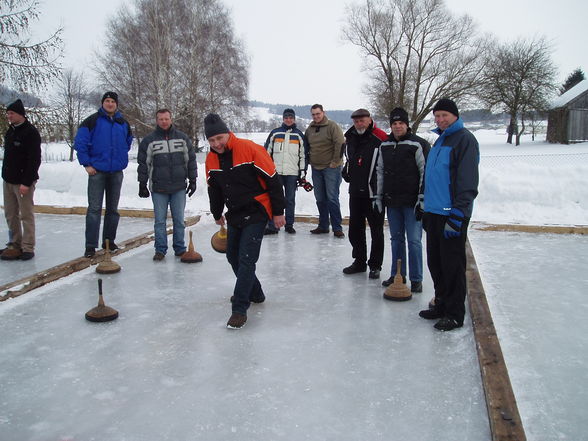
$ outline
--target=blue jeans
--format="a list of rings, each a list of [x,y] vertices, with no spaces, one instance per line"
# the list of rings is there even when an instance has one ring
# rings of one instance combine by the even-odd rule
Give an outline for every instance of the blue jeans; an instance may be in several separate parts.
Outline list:
[[[245,314],[250,305],[250,300],[260,300],[265,298],[261,285],[255,274],[257,260],[258,260],[266,223],[262,222],[239,227],[228,225],[227,232],[227,249],[226,256],[228,261],[232,267],[234,273],[237,278],[234,289],[233,297],[232,311],[238,313]]]
[[[88,198],[88,207],[86,217],[86,228],[85,235],[86,247],[97,248],[100,228],[102,204],[106,194],[106,200],[104,222],[102,237],[102,243],[108,238],[111,244],[115,241],[118,224],[120,216],[117,210],[119,201],[123,178],[123,171],[109,173],[97,171],[96,175],[89,175],[87,192]]]
[[[185,232],[184,213],[186,201],[186,194],[184,189],[171,194],[155,192],[151,193],[154,209],[154,216],[155,250],[165,255],[168,247],[167,242],[166,219],[169,205],[173,222],[173,248],[176,255],[182,254],[186,251],[185,240],[184,241]]]
[[[405,206],[401,207],[387,207],[387,213],[390,231],[392,252],[391,277],[397,275],[397,260],[401,258],[401,275],[405,277],[407,273],[406,256],[406,249],[405,234],[408,241],[409,271],[409,279],[413,282],[421,282],[423,279],[423,270],[422,247],[421,239],[422,237],[422,223],[416,220],[413,207]]]
[[[286,208],[285,212],[286,226],[293,226],[295,218],[295,200],[297,185],[298,176],[294,175],[278,175],[280,181],[284,189],[286,202]],[[273,223],[273,219],[268,222],[268,228],[275,231],[278,230]]]
[[[342,218],[339,201],[339,189],[342,181],[341,166],[334,168],[327,167],[321,170],[312,167],[312,174],[315,198],[319,213],[319,223],[318,227],[325,230],[329,230],[329,217],[333,232],[342,230],[341,222]]]

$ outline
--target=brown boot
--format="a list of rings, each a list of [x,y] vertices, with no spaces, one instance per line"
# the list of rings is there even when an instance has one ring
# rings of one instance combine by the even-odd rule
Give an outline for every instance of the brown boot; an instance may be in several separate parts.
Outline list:
[[[14,245],[9,245],[2,253],[0,256],[0,259],[5,260],[16,260],[20,258],[22,254],[22,250]]]
[[[238,329],[242,328],[245,324],[247,320],[247,316],[243,314],[233,312],[227,323],[227,328],[230,329]]]

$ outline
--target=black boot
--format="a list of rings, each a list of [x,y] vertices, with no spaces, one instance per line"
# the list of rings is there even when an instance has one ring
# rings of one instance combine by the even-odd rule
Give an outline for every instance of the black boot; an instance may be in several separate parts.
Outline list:
[[[367,268],[367,266],[364,262],[363,264],[357,261],[354,261],[351,265],[343,269],[343,273],[348,274],[353,274],[357,273],[366,272]]]

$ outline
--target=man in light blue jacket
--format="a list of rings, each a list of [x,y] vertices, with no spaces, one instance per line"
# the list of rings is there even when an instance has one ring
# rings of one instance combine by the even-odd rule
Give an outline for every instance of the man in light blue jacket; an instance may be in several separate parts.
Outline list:
[[[89,258],[94,256],[98,243],[103,199],[106,194],[105,216],[102,237],[102,247],[105,248],[105,243],[108,238],[111,250],[115,250],[119,247],[115,243],[116,233],[120,216],[118,212],[118,206],[123,178],[123,170],[128,166],[128,153],[132,143],[133,137],[129,123],[122,116],[118,109],[118,95],[114,92],[107,92],[103,95],[101,108],[82,122],[77,132],[74,144],[79,163],[84,167],[88,175],[88,207],[86,216],[85,249],[84,256]]]

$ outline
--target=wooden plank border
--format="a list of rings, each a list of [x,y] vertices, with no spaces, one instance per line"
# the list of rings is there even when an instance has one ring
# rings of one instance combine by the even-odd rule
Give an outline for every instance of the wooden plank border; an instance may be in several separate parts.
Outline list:
[[[68,207],[44,205],[35,205],[34,209],[35,213],[66,215],[85,215],[88,207]],[[152,218],[154,218],[153,209],[130,209],[118,208],[118,213],[123,217]],[[105,210],[103,207],[102,211],[102,215],[104,215]]]
[[[15,281],[10,282],[0,286],[0,303],[14,297],[18,297],[37,288],[101,262],[105,259],[105,252],[100,249],[93,258],[80,257]],[[151,231],[121,242],[122,248],[111,255],[115,257],[154,240],[154,233]],[[194,225],[199,222],[201,216],[193,216],[185,219],[185,223],[186,227]],[[169,235],[172,231],[171,226],[167,231]]]
[[[492,438],[492,441],[527,441],[507,369],[478,269],[469,240],[466,245],[467,264],[468,302],[472,321],[488,414]]]
[[[488,231],[519,232],[546,234],[571,234],[588,235],[588,226],[582,225],[559,226],[553,225],[531,225],[509,224],[489,224],[481,222],[474,222],[470,225],[477,230]]]

